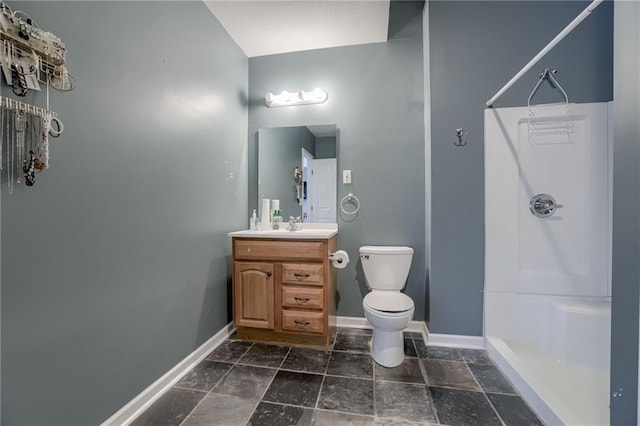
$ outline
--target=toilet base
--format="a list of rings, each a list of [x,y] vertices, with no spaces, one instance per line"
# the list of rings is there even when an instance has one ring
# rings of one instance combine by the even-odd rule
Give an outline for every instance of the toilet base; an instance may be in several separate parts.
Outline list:
[[[396,331],[387,331],[374,328],[371,344],[371,355],[375,362],[384,367],[395,367],[401,364],[404,359],[404,340],[402,330]]]

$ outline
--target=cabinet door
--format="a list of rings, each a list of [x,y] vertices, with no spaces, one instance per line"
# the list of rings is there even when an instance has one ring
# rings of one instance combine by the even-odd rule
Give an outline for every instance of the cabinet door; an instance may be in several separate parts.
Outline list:
[[[234,320],[236,326],[270,329],[274,329],[274,268],[273,264],[267,263],[251,263],[235,262],[233,282],[234,293],[233,297],[234,301]]]

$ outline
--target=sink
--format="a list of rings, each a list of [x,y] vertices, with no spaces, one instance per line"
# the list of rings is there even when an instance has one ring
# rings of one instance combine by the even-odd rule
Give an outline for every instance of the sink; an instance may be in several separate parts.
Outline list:
[[[302,229],[294,231],[287,230],[288,223],[282,223],[279,230],[274,230],[256,231],[246,230],[231,232],[228,235],[232,237],[251,238],[271,238],[294,239],[327,239],[332,237],[337,234],[337,223],[302,223]]]

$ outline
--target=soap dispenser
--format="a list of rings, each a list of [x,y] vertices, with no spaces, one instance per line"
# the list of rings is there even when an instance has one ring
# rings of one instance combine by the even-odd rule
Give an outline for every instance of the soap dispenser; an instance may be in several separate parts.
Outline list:
[[[257,216],[256,211],[254,208],[253,211],[251,218],[250,216],[250,223],[249,228],[252,232],[253,231],[257,230]]]

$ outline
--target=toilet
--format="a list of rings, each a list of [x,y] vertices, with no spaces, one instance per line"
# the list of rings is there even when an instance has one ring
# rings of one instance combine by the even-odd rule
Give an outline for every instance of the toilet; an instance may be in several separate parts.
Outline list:
[[[367,285],[371,291],[363,298],[363,306],[366,318],[373,328],[373,335],[371,345],[371,354],[375,362],[385,367],[395,367],[401,364],[404,359],[404,346],[403,331],[409,324],[413,317],[415,309],[413,301],[410,297],[401,292],[405,285],[409,272],[414,250],[410,247],[384,246],[362,246],[359,251],[362,265]]]

